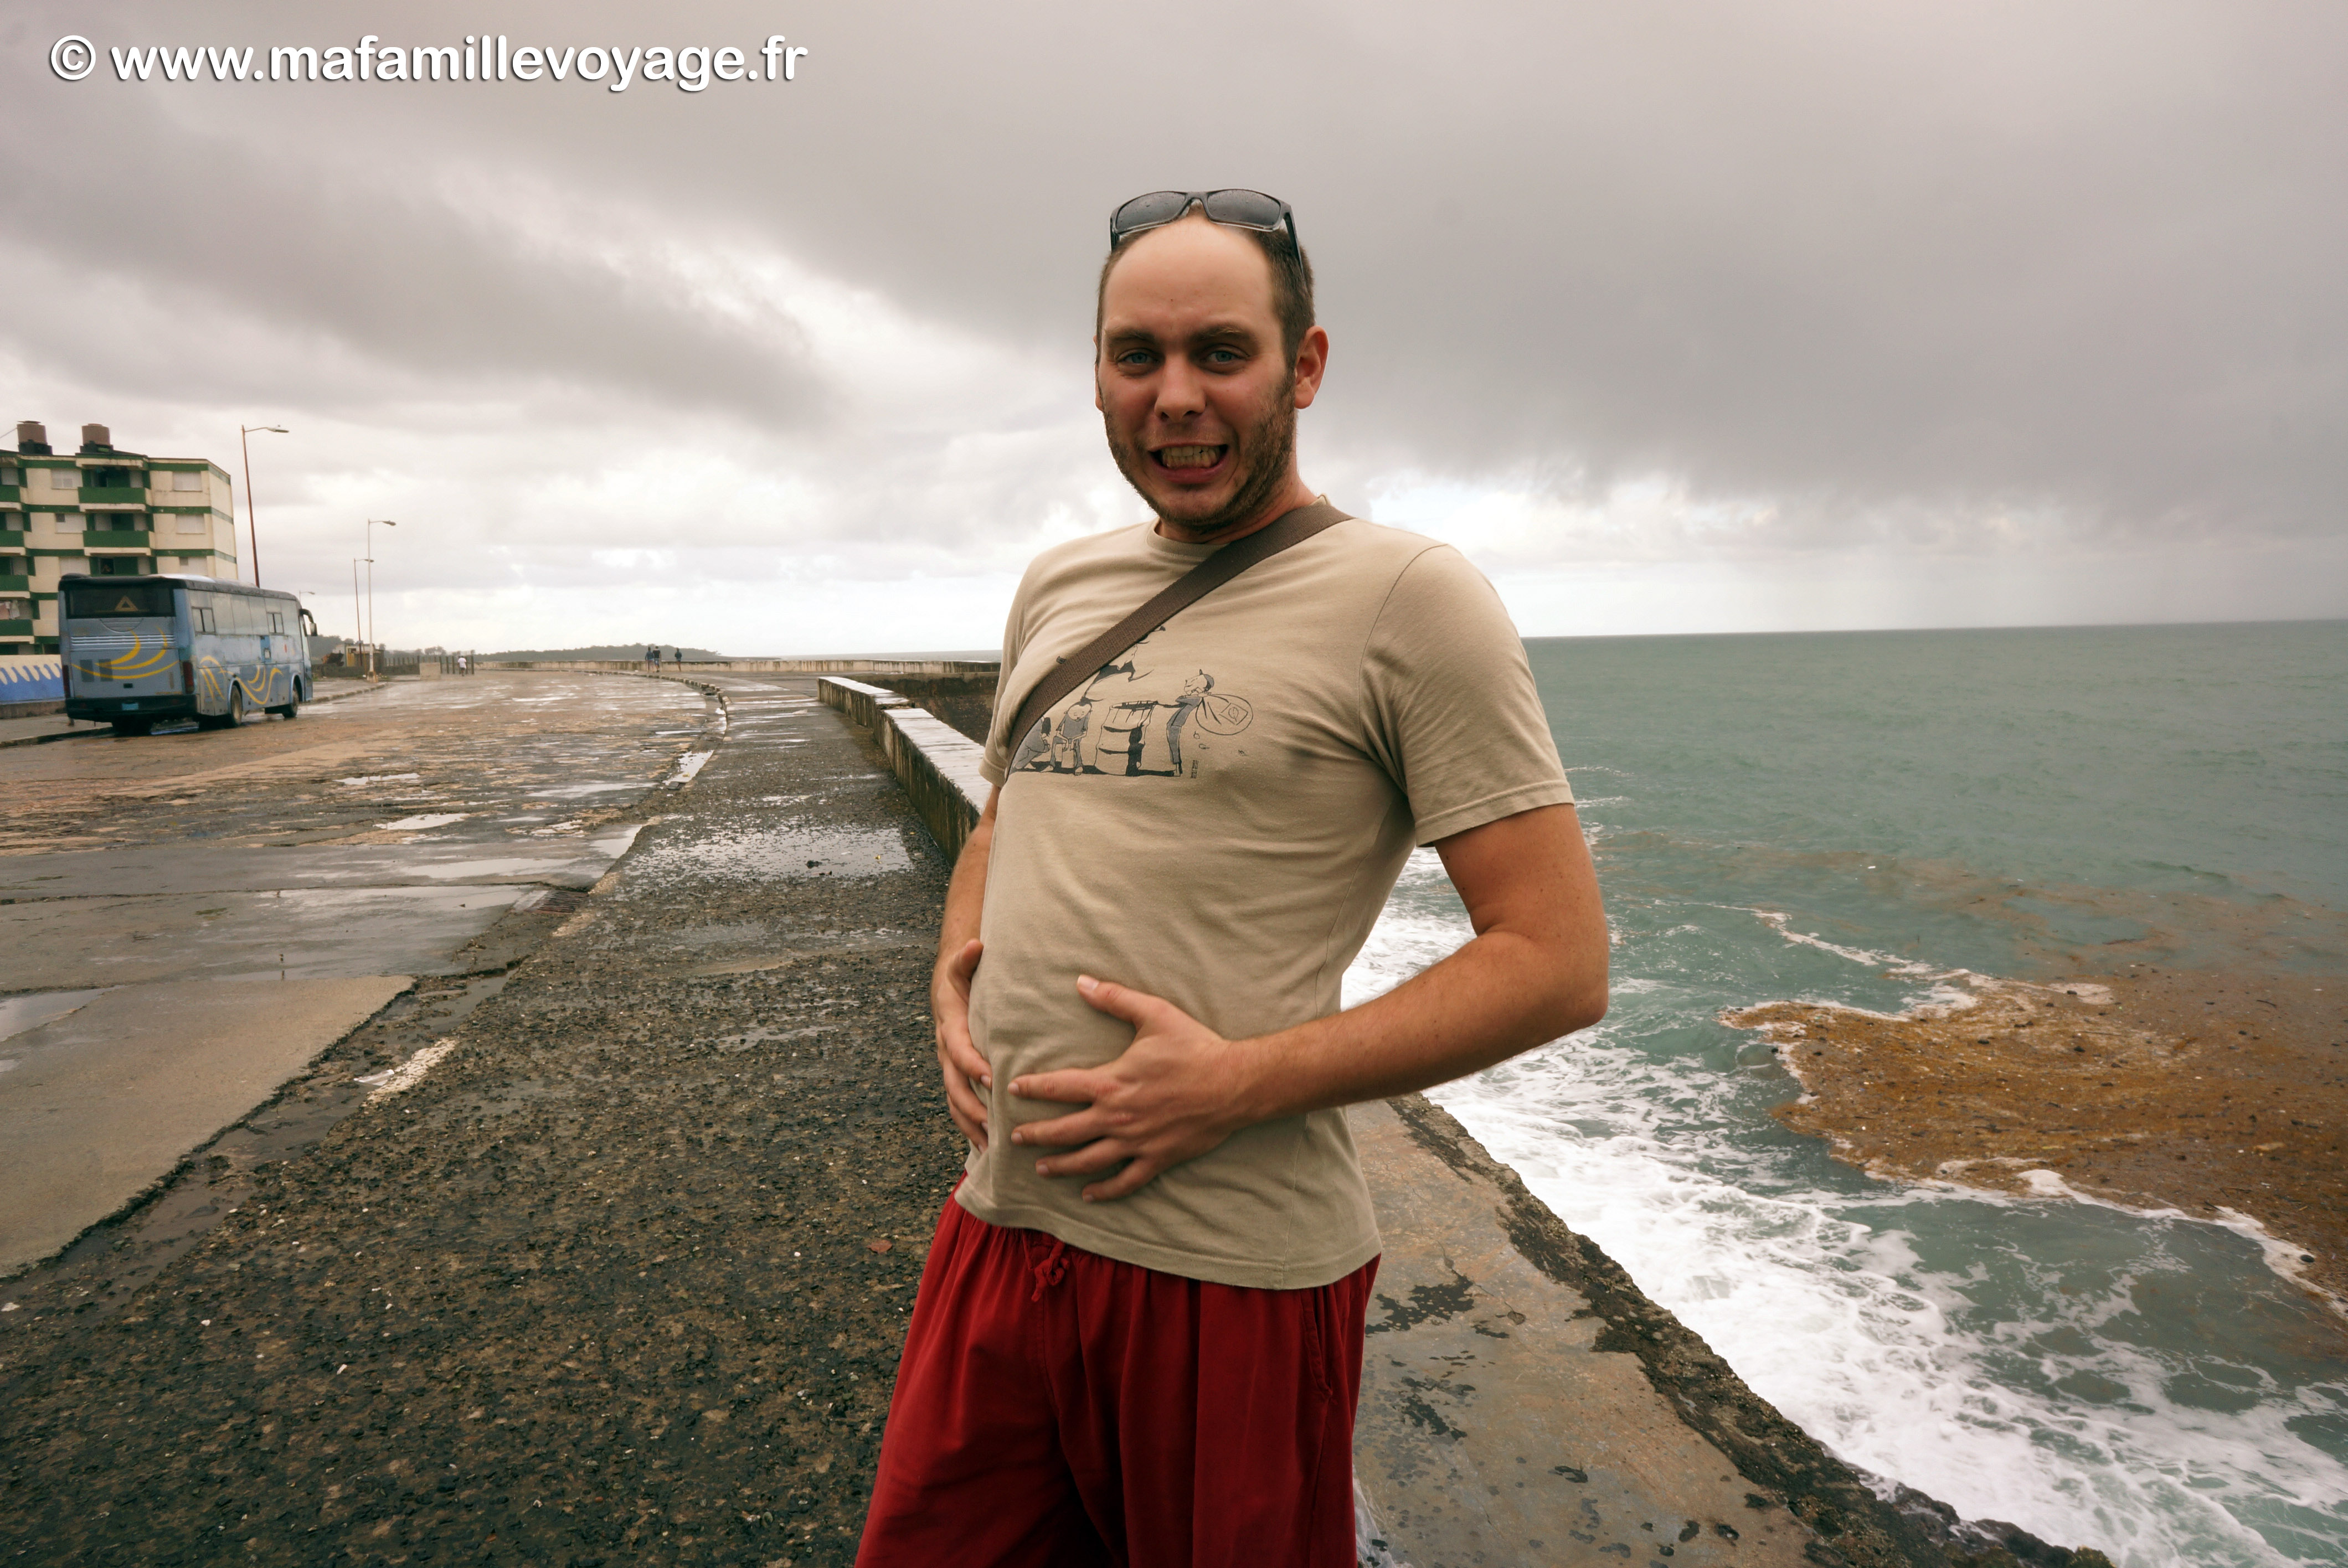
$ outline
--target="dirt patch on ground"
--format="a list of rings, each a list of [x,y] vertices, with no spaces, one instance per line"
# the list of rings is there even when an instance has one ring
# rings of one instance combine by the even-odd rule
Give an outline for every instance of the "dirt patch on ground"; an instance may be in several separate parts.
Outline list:
[[[2174,1209],[2206,1220],[2246,1216],[2280,1242],[2272,1261],[2341,1307],[2348,1292],[2348,979],[2306,975],[2245,976],[2140,967],[2120,973],[2035,985],[1963,975],[1964,999],[1891,1016],[1816,1003],[1776,1002],[1724,1015],[1731,1026],[1765,1030],[1807,1092],[1776,1113],[1789,1128],[1830,1139],[1838,1156],[1882,1177],[1948,1181],[2009,1193],[2074,1191],[2138,1209]]]

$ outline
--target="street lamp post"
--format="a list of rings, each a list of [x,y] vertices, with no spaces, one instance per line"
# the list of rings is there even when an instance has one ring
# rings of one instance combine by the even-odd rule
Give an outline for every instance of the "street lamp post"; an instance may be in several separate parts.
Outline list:
[[[260,587],[257,539],[257,521],[254,515],[254,502],[250,473],[249,435],[255,432],[291,433],[283,427],[275,425],[261,426],[247,426],[240,425],[241,447],[242,451],[247,504],[250,547],[253,558],[254,585]]]
[[[366,630],[360,609],[359,559],[352,559],[354,596],[354,626],[355,630],[352,646],[357,648],[366,647]],[[372,657],[370,659],[368,671],[372,673]]]
[[[397,527],[395,520],[367,518],[365,537],[366,541],[366,634],[369,648],[370,679],[377,678],[379,642],[376,638],[372,597],[372,559],[371,529],[373,526]]]

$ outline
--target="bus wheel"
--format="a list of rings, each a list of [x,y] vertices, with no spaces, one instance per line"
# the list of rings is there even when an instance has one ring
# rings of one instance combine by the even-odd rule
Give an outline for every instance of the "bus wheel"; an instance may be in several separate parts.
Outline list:
[[[279,716],[289,721],[299,718],[299,696],[283,705],[267,709],[268,713]]]
[[[200,727],[211,730],[230,729],[242,724],[245,715],[245,702],[242,686],[232,684],[229,711],[222,714],[200,716],[197,722]]]
[[[111,726],[117,736],[144,736],[149,734],[153,726],[153,721],[139,719],[118,719],[111,721]]]

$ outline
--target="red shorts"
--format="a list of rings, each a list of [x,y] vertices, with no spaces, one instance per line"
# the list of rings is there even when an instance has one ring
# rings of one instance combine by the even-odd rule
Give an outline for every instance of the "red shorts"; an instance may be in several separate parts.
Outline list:
[[[1351,1567],[1356,1562],[1351,1454],[1365,1309],[1377,1262],[1326,1286],[1286,1291],[1205,1283],[1098,1256],[1035,1231],[989,1225],[948,1199],[926,1263],[893,1395],[859,1568],[1173,1568]]]

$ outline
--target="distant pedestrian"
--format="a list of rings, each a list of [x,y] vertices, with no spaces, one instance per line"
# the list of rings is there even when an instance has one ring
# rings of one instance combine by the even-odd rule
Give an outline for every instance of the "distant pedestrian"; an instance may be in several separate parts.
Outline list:
[[[645,662],[648,671],[654,673],[659,671],[661,658],[661,649],[656,645],[646,647]]]
[[[1456,1080],[1600,1020],[1606,1009],[1607,938],[1595,876],[1521,642],[1491,586],[1451,547],[1338,513],[1299,477],[1295,415],[1316,398],[1329,352],[1287,204],[1253,191],[1153,192],[1117,210],[1097,296],[1096,391],[1112,455],[1156,519],[1054,546],[1031,565],[1014,599],[983,774],[994,786],[949,886],[931,999],[948,1109],[971,1153],[930,1248],[901,1362],[859,1560],[861,1568],[1113,1562],[1132,1568],[1349,1568],[1355,1563],[1352,1443],[1367,1307],[1381,1243],[1343,1107]],[[1345,1009],[1339,987],[1415,845],[1437,849],[1478,934],[1457,952],[1370,1001]],[[1236,576],[1192,573],[1224,549],[1239,550]]]

